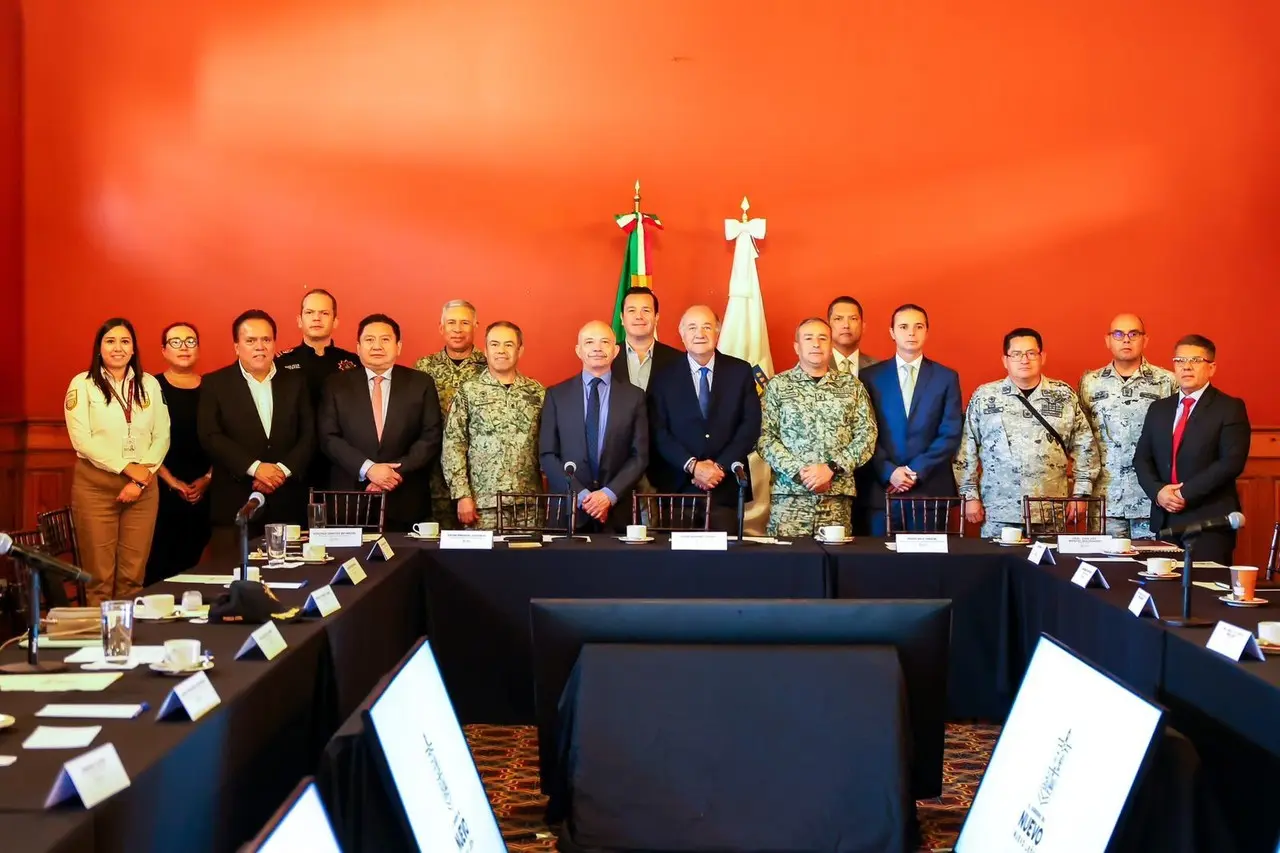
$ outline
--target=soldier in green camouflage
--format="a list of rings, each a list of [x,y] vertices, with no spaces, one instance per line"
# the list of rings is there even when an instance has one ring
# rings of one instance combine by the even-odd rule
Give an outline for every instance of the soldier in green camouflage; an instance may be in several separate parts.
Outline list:
[[[538,452],[540,418],[546,389],[538,382],[519,374],[516,366],[523,352],[523,332],[513,323],[498,320],[484,331],[488,369],[462,386],[457,393],[446,424],[442,456],[444,473],[452,498],[458,502],[457,518],[463,525],[489,529],[497,528],[497,492],[537,493],[542,491]],[[510,525],[517,520],[509,516],[505,521]]]
[[[824,319],[811,317],[797,326],[795,348],[799,361],[795,368],[776,375],[766,384],[758,453],[773,469],[769,535],[790,537],[811,535],[821,526],[840,525],[850,530],[852,500],[855,493],[854,470],[871,458],[877,439],[877,426],[865,388],[856,377],[830,369],[831,329]]]
[[[1149,364],[1143,356],[1147,337],[1142,319],[1133,314],[1121,314],[1112,320],[1106,344],[1114,360],[1103,368],[1086,372],[1080,381],[1079,398],[1098,445],[1101,464],[1100,476],[1094,486],[1094,496],[1106,496],[1107,533],[1113,536],[1134,539],[1154,538],[1150,525],[1151,502],[1139,484],[1133,464],[1134,451],[1142,430],[1147,410],[1153,401],[1173,395],[1178,387],[1173,372]]]
[[[982,385],[973,392],[966,414],[960,449],[953,464],[960,496],[965,498],[965,518],[969,524],[982,524],[983,537],[998,537],[1002,527],[1023,527],[1023,496],[1089,497],[1099,469],[1097,446],[1076,394],[1069,384],[1043,376],[1044,349],[1039,332],[1021,327],[1004,336],[1004,363],[1009,375],[1003,380]],[[1066,514],[1071,521],[1087,509],[1083,503],[1071,503]],[[1067,480],[1068,461],[1074,465],[1074,480]]]
[[[459,388],[466,382],[482,374],[485,369],[485,355],[474,347],[476,311],[472,304],[463,300],[454,300],[445,304],[442,311],[440,331],[446,345],[442,350],[417,360],[415,368],[432,376],[435,383],[441,406],[441,421],[446,424],[452,401]],[[433,467],[430,483],[432,498],[432,516],[445,530],[458,527],[455,502],[448,497],[449,490],[445,481],[441,462]]]

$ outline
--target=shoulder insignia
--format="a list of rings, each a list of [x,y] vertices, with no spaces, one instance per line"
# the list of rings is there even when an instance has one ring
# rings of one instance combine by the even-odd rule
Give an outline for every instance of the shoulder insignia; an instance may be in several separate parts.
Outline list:
[[[344,359],[338,362],[337,369],[341,371],[353,369],[357,366],[352,360]]]
[[[142,399],[140,403],[142,409],[147,409],[150,404],[150,396],[146,394]]]
[[[283,365],[284,369],[293,369],[298,370],[302,368],[301,364],[295,363]]]
[[[74,409],[78,402],[78,389],[72,388],[68,390],[65,400],[65,409],[69,411]]]
[[[291,354],[295,348],[294,347],[290,347],[283,350],[278,350],[275,355],[277,359],[287,355]]]

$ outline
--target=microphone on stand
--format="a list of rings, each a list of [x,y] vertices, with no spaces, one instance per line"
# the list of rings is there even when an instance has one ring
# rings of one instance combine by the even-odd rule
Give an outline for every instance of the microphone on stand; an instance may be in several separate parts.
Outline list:
[[[246,503],[236,514],[235,521],[240,530],[240,540],[241,564],[235,580],[248,580],[249,550],[248,523],[265,503],[265,497],[261,492],[253,491]]]
[[[1237,530],[1245,526],[1245,516],[1239,512],[1233,512],[1228,515],[1166,528],[1159,531],[1158,538],[1163,539],[1180,539],[1184,537],[1193,537],[1205,532],[1217,530]]]
[[[7,674],[31,674],[59,672],[68,668],[64,662],[43,662],[39,661],[41,574],[36,566],[71,578],[78,581],[89,581],[89,576],[78,568],[55,558],[37,549],[15,544],[9,534],[0,532],[0,555],[7,555],[24,563],[29,576],[29,602],[27,639],[28,645],[27,662],[0,665],[0,672]]]
[[[756,543],[743,539],[745,524],[745,492],[749,482],[748,476],[744,464],[740,461],[735,461],[731,466],[731,471],[736,477],[738,488],[737,522],[738,528],[735,544],[739,545]]]
[[[251,519],[265,503],[265,497],[261,492],[255,491],[249,497],[248,501],[237,513],[235,522],[242,525]]]
[[[0,556],[9,556],[21,559],[29,565],[38,565],[41,569],[58,573],[73,581],[86,582],[90,581],[90,576],[79,568],[56,558],[38,549],[30,548],[14,543],[10,534],[0,532]]]
[[[1183,548],[1183,604],[1181,617],[1166,617],[1161,620],[1166,624],[1176,627],[1206,627],[1216,624],[1214,620],[1191,616],[1192,570],[1194,566],[1193,549],[1196,539],[1204,532],[1218,530],[1237,530],[1245,525],[1245,516],[1239,512],[1233,512],[1228,515],[1166,528],[1159,531],[1158,539],[1179,539]]]
[[[569,541],[573,541],[574,529],[574,518],[576,510],[576,497],[573,486],[573,479],[577,469],[576,463],[570,459],[563,463],[563,471],[566,476],[567,486],[565,511],[566,515],[566,536]]]
[[[747,479],[744,466],[742,462],[738,461],[731,464],[731,472],[735,474],[739,487],[745,488],[747,484]]]

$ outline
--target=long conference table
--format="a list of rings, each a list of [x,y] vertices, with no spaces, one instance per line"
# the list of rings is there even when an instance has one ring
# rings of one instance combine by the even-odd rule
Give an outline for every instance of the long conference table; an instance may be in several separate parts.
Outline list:
[[[527,602],[535,597],[714,598],[950,598],[954,602],[948,709],[950,718],[1000,721],[1006,715],[1039,634],[1048,632],[1171,711],[1167,721],[1191,740],[1242,851],[1274,851],[1280,830],[1280,810],[1269,809],[1266,785],[1280,769],[1280,660],[1235,662],[1205,648],[1210,630],[1170,628],[1127,611],[1140,563],[1098,562],[1112,588],[1083,589],[1071,584],[1078,558],[1061,554],[1056,565],[1031,565],[1026,549],[953,538],[948,554],[896,554],[874,538],[843,546],[820,545],[812,540],[711,551],[672,551],[662,536],[652,544],[632,545],[597,535],[591,543],[558,541],[536,549],[442,550],[435,544],[390,535],[396,554],[389,562],[367,562],[365,549],[333,549],[334,563],[264,571],[264,581],[304,582],[303,588],[276,592],[287,605],[301,605],[309,593],[328,583],[340,561],[358,555],[369,576],[358,586],[335,586],[341,609],[327,617],[279,625],[289,647],[273,660],[235,660],[235,654],[255,626],[137,623],[134,643],[154,646],[176,637],[197,637],[217,661],[209,676],[222,704],[197,722],[156,721],[156,710],[177,681],[138,667],[103,692],[63,693],[0,692],[0,712],[16,716],[17,724],[0,732],[0,755],[17,755],[17,762],[0,770],[0,849],[8,851],[233,851],[262,825],[303,775],[313,772],[327,741],[420,635],[427,633],[463,723],[531,724],[534,717]],[[91,747],[114,744],[132,785],[89,811],[73,803],[45,810],[44,803],[63,763],[83,750],[24,750],[21,744],[39,724],[102,726]],[[1273,603],[1247,611],[1224,605],[1211,590],[1193,589],[1194,614],[1254,629],[1259,621],[1280,620],[1280,591],[1259,593]],[[42,720],[33,715],[46,704],[145,702],[151,709],[135,720]],[[1146,583],[1162,615],[1180,611],[1181,586],[1173,581]],[[208,603],[221,588],[164,583],[147,591],[180,594],[186,588],[199,588]],[[1225,570],[1196,570],[1196,580],[1227,580]],[[59,660],[71,650],[43,649],[44,660]],[[20,660],[26,653],[11,646],[0,662]],[[231,567],[211,564],[198,571],[226,575]]]

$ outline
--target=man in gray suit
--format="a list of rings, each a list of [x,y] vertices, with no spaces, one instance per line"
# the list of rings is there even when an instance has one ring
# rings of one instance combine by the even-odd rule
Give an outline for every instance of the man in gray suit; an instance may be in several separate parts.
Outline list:
[[[590,321],[579,331],[576,352],[582,363],[582,372],[546,390],[540,433],[540,461],[551,492],[567,493],[571,484],[580,508],[578,528],[623,531],[631,519],[631,492],[648,466],[649,440],[645,392],[627,382],[615,381],[610,368],[618,349],[612,328],[602,321]],[[565,473],[566,462],[573,462],[577,469],[569,476]]]
[[[831,370],[859,377],[861,370],[875,363],[876,359],[860,352],[860,343],[863,331],[863,312],[861,304],[852,296],[838,296],[828,305],[827,320],[832,332],[832,347],[830,363]]]

